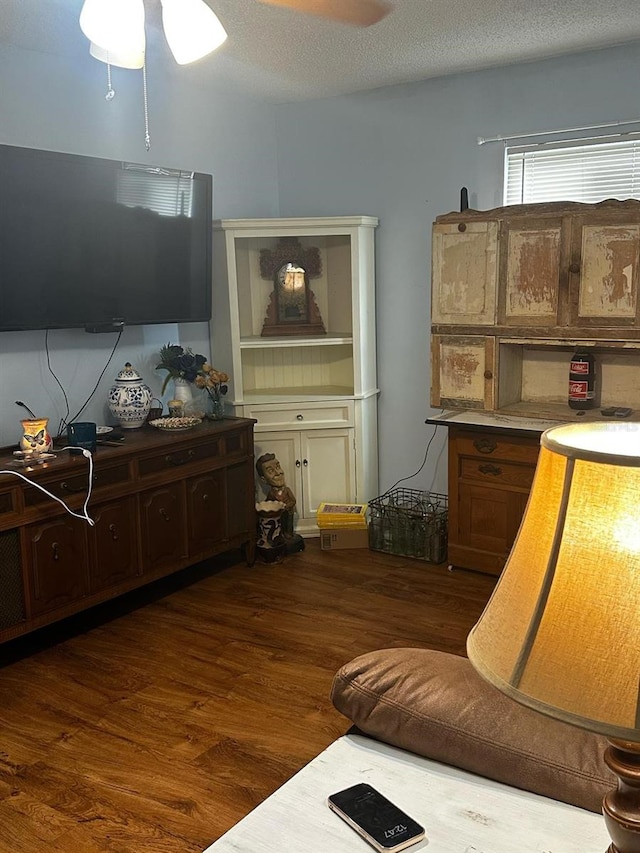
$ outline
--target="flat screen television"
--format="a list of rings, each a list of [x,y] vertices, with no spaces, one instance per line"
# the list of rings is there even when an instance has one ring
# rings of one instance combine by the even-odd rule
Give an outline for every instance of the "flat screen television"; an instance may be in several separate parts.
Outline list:
[[[89,331],[109,331],[132,325],[210,320],[211,310],[212,177],[206,174],[0,144],[0,331],[57,328],[83,328]]]

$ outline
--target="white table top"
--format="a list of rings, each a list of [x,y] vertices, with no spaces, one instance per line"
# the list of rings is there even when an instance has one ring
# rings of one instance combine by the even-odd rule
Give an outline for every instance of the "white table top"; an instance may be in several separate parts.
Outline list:
[[[328,809],[326,799],[328,795],[359,782],[368,782],[426,828],[426,839],[407,849],[412,853],[428,849],[434,853],[561,853],[602,853],[610,843],[602,816],[527,792],[521,791],[414,755],[357,735],[346,735],[335,742],[203,853],[289,853],[365,853],[372,850],[350,827]]]

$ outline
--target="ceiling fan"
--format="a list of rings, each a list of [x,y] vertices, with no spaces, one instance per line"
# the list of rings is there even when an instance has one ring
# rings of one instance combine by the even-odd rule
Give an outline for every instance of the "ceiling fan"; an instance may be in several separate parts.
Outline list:
[[[300,12],[328,18],[337,21],[365,27],[375,24],[387,15],[391,10],[391,4],[382,0],[258,0],[265,4],[288,8]]]
[[[91,43],[90,53],[101,61],[127,68],[140,68],[144,65],[145,42],[145,13],[143,0],[85,0],[80,15],[80,27]],[[201,58],[219,47],[227,37],[223,25],[205,0],[161,0],[163,27],[170,48],[178,64],[187,64]],[[257,0],[264,4],[286,8],[296,12],[305,13],[356,26],[366,27],[377,23],[391,11],[391,4],[386,0]]]
[[[145,145],[148,151],[151,145],[149,132],[145,57],[146,45],[144,0],[84,0],[79,19],[80,27],[90,43],[90,54],[107,65],[107,92],[104,99],[111,101],[116,93],[111,84],[111,65],[129,69],[142,69],[145,124]],[[163,27],[167,42],[177,63],[182,65],[197,61],[212,52],[227,39],[227,34],[221,22],[205,0],[160,0]],[[297,12],[320,16],[337,22],[363,27],[371,26],[384,18],[392,10],[388,0],[257,0],[263,4],[282,7]]]

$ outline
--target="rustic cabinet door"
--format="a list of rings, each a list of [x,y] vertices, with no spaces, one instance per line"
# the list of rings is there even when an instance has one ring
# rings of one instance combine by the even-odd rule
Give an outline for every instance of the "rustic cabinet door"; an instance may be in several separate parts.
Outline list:
[[[497,287],[498,225],[496,221],[465,222],[434,224],[433,229],[432,270],[432,324],[481,325],[493,325],[496,321]]]
[[[521,219],[503,223],[500,240],[499,322],[504,325],[531,328],[561,325],[566,321],[570,234],[569,220],[557,219]]]
[[[494,378],[495,374],[495,338],[487,336],[432,335],[432,371],[431,404],[436,408],[461,408],[480,409],[490,411],[495,408],[496,390]]]
[[[638,322],[638,284],[640,245],[640,224],[632,222],[625,213],[609,214],[605,222],[595,214],[575,217],[572,247],[572,325],[579,327],[636,327]]]

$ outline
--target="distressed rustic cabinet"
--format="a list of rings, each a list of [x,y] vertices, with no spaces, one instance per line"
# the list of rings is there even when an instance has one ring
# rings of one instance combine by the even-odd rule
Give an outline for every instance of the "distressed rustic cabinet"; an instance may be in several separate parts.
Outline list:
[[[511,440],[505,428],[511,418],[543,419],[547,422],[602,419],[601,407],[628,406],[634,410],[630,419],[640,421],[640,326],[638,288],[640,261],[640,201],[608,201],[593,205],[574,203],[535,204],[442,215],[433,224],[431,342],[431,404],[437,408],[492,414],[498,427],[493,449],[487,453],[486,425],[449,428],[449,560],[459,565],[498,573],[501,569],[519,527],[538,453],[539,434],[523,431]],[[577,345],[587,346],[596,359],[598,407],[578,415],[567,403],[570,358]]]
[[[433,228],[432,312],[432,405],[439,408],[469,408],[500,413],[565,420],[575,415],[567,404],[568,364],[577,343],[591,347],[599,367],[600,405],[640,407],[640,319],[638,313],[638,272],[640,264],[640,202],[631,200],[596,204],[556,203],[507,207],[489,211],[469,211],[438,216]]]
[[[317,535],[316,510],[321,501],[352,502],[369,500],[378,495],[374,237],[378,219],[365,216],[234,220],[217,221],[214,231],[215,269],[213,296],[212,349],[215,365],[230,372],[232,378],[230,398],[236,414],[256,420],[256,458],[268,451],[277,454],[297,501],[296,531],[303,535]],[[274,324],[279,299],[295,314],[295,283],[277,291],[278,273],[290,263],[303,270],[312,300],[307,321],[288,324],[286,309]]]

